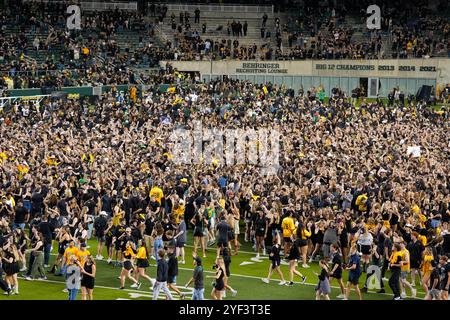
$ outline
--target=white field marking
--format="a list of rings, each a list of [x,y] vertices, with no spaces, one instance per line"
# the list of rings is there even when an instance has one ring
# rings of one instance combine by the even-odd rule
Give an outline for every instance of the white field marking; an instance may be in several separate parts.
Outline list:
[[[260,280],[262,278],[261,277],[246,275],[236,274],[232,273],[231,275],[234,277],[240,277],[252,279],[256,279]],[[391,293],[378,293],[374,291],[368,291],[368,293],[370,293],[382,295],[393,296],[393,294]],[[192,272],[194,270],[187,268],[179,267],[178,269]],[[304,285],[312,286],[316,286],[318,284],[316,283],[311,283],[305,282]],[[124,289],[125,291],[129,291],[144,292],[139,290]],[[425,292],[417,292],[418,295],[425,296]],[[422,300],[422,298],[417,297],[415,298],[407,297],[411,299]],[[204,270],[204,272],[209,273],[216,273],[213,271]],[[57,283],[61,283],[61,281],[58,281],[46,280],[44,281],[49,281]],[[340,289],[340,287],[338,286],[330,286],[331,288]],[[120,290],[117,288],[107,287],[103,287],[104,288]],[[105,260],[96,260],[97,263],[99,261],[107,263],[107,261]],[[276,279],[271,279],[274,281],[280,282],[282,280]],[[301,284],[303,283],[299,282],[294,281],[294,284]],[[149,266],[157,267],[156,266],[155,264],[149,264]],[[50,255],[58,255],[53,253]],[[101,286],[95,286],[101,288],[103,288]],[[246,253],[243,251],[239,251],[244,253]]]
[[[123,291],[128,292],[128,293],[133,299],[132,295],[136,295],[136,299],[138,296],[147,297],[153,297],[152,292],[150,291],[137,290],[129,289],[120,289],[118,288],[105,286],[95,285],[95,288],[109,289],[112,290]],[[46,282],[60,284],[64,285],[66,283],[62,281],[50,280],[39,280],[39,282]],[[183,292],[187,295],[192,295],[193,293],[193,288],[188,287],[188,288],[179,286],[179,290],[180,289],[190,290],[189,291]],[[160,292],[158,298],[165,298],[164,292]],[[119,298],[115,300],[131,300],[129,299],[125,299]],[[17,278],[21,279],[25,279],[26,278],[20,277]],[[81,290],[77,293],[81,295]],[[179,300],[177,299],[173,298],[176,300]]]
[[[245,261],[241,263],[240,266],[249,265],[251,265],[255,263],[253,262]]]

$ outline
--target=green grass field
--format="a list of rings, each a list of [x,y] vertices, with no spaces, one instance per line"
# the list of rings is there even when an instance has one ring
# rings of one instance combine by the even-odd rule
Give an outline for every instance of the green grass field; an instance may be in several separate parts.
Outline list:
[[[296,276],[294,287],[278,286],[279,279],[278,275],[274,275],[270,284],[266,284],[261,281],[261,277],[266,277],[269,265],[268,259],[264,256],[261,262],[255,262],[250,259],[256,256],[252,251],[251,244],[242,242],[241,252],[236,256],[232,256],[231,271],[231,277],[228,283],[239,292],[235,298],[228,291],[225,300],[315,300],[315,292],[314,288],[318,280],[317,276],[313,274],[313,271],[319,272],[319,267],[317,263],[311,263],[309,269],[297,268],[307,277],[306,284],[300,284],[301,279]],[[145,280],[139,290],[130,288],[131,282],[126,280],[125,290],[119,290],[120,282],[117,278],[120,274],[121,268],[108,265],[106,261],[97,261],[97,273],[93,299],[100,300],[149,300],[153,298],[149,283]],[[67,300],[67,293],[61,292],[65,287],[64,278],[48,273],[48,280],[40,280],[28,281],[21,277],[19,281],[19,295],[0,295],[0,300]],[[189,234],[185,265],[179,264],[179,274],[177,278],[177,283],[182,292],[187,294],[187,299],[191,299],[192,288],[183,288],[191,276],[193,268],[191,256],[192,250],[192,234]],[[216,252],[215,246],[207,248],[207,258],[203,259],[206,276],[214,276],[212,267]],[[393,298],[389,286],[385,283],[386,294],[371,292],[362,295],[364,300],[389,300]],[[212,278],[205,278],[205,298],[210,299]],[[331,283],[332,287],[331,300],[341,293],[334,279]],[[151,266],[146,271],[153,279],[156,275],[155,260],[150,260]],[[89,240],[90,252],[95,256],[97,244],[96,240]],[[424,295],[423,290],[417,282],[416,286],[418,290],[417,299],[423,299]],[[57,245],[54,241],[51,264],[56,257]],[[286,279],[288,279],[288,268],[285,264],[281,266]],[[364,273],[360,280],[360,287],[362,287],[366,277]],[[350,298],[352,300],[357,299],[356,294],[352,291]],[[347,273],[344,273],[344,284],[347,279]],[[180,298],[174,294],[175,300]],[[164,299],[162,293],[159,299]],[[81,299],[80,292],[77,299]],[[103,257],[107,256],[105,251]]]

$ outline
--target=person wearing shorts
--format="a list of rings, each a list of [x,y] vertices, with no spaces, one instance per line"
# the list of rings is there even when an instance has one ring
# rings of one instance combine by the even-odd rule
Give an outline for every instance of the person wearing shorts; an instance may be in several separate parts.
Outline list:
[[[358,288],[359,283],[359,279],[361,274],[360,265],[360,257],[358,253],[356,245],[353,245],[350,250],[350,257],[348,267],[345,269],[349,271],[348,277],[346,295],[344,299],[344,300],[348,300],[352,286],[354,286],[357,294],[360,300],[362,300],[362,296],[359,287]]]
[[[133,277],[131,276],[131,272],[134,268],[132,259],[133,260],[134,259],[136,255],[136,250],[134,249],[134,245],[135,244],[130,241],[128,241],[125,245],[125,250],[123,256],[124,257],[123,264],[120,277],[121,283],[121,287],[118,289],[124,289],[125,287],[125,279],[127,278],[131,280],[134,284],[133,288],[135,288],[139,289],[141,285],[141,283]]]
[[[185,294],[180,291],[177,287],[176,285],[176,281],[178,273],[178,262],[175,253],[175,247],[167,247],[169,259],[168,260],[168,273],[167,284],[169,289],[171,289],[177,293],[180,297],[180,299],[184,299],[185,298]]]
[[[338,281],[339,286],[341,290],[341,294],[336,297],[339,299],[341,299],[345,297],[345,289],[344,284],[342,278],[342,256],[339,251],[339,246],[335,243],[330,246],[331,259],[330,280],[331,281],[333,277],[335,279]]]
[[[180,222],[177,228],[177,232],[174,238],[176,241],[176,258],[181,257],[180,263],[185,265],[185,251],[184,249],[186,241],[186,237],[187,233],[185,220],[184,219],[184,214],[179,217]]]
[[[285,279],[280,267],[281,263],[281,258],[280,254],[281,246],[281,239],[279,234],[277,233],[273,240],[273,245],[269,252],[269,259],[271,263],[269,267],[269,272],[267,278],[262,278],[262,281],[268,284],[273,273],[273,271],[276,271],[279,275],[281,279],[281,280],[278,285],[285,285],[286,283]]]

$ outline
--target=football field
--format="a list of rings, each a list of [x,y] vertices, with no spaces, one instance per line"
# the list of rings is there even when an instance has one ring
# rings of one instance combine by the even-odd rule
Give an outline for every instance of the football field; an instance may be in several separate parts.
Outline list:
[[[317,262],[310,263],[311,268],[305,270],[299,266],[298,270],[307,277],[306,282],[301,284],[301,279],[296,275],[294,279],[295,285],[290,287],[279,285],[279,276],[275,273],[269,285],[260,280],[267,275],[269,263],[267,256],[263,256],[257,261],[250,243],[244,243],[242,238],[242,249],[237,256],[232,256],[231,271],[231,276],[229,280],[229,285],[239,292],[233,298],[228,290],[225,300],[315,300],[315,287],[319,279],[312,271],[319,273],[320,269]],[[97,273],[95,283],[94,300],[152,300],[151,284],[145,279],[139,280],[143,283],[139,289],[130,288],[131,281],[126,280],[125,289],[119,291],[120,283],[119,276],[122,268],[108,263],[104,260],[96,260],[97,266]],[[64,277],[47,273],[48,280],[42,280],[26,281],[20,272],[19,287],[19,295],[8,296],[1,294],[0,300],[67,300],[68,296],[62,291],[65,287]],[[177,278],[177,283],[182,292],[186,293],[186,299],[191,299],[192,293],[192,285],[188,288],[183,287],[192,275],[192,232],[188,236],[188,243],[186,248],[186,264],[179,264],[179,274]],[[202,258],[205,272],[205,299],[211,299],[210,295],[213,280],[214,272],[213,267],[217,248],[213,245],[207,249],[207,258]],[[387,283],[385,282],[386,294],[380,294],[370,290],[362,296],[364,300],[391,300],[393,296]],[[337,283],[335,279],[331,283],[332,288],[331,299],[335,299],[341,293]],[[146,273],[155,279],[156,273],[155,260],[151,259]],[[97,249],[97,240],[89,240],[89,250],[95,257]],[[416,278],[417,299],[422,299],[425,295]],[[54,241],[50,266],[56,257],[57,245]],[[289,278],[287,265],[283,264],[282,268],[285,278]],[[363,274],[360,279],[360,288],[362,287],[367,275]],[[353,290],[349,299],[354,300],[358,298]],[[346,284],[347,272],[344,272],[344,284]],[[179,299],[178,295],[173,292],[174,299]],[[159,299],[166,299],[161,292]],[[80,291],[76,299],[81,299]],[[103,256],[107,258],[106,249]]]

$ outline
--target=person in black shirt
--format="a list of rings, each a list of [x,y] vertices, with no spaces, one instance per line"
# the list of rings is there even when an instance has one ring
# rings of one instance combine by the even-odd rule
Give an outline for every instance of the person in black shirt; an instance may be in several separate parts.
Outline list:
[[[231,228],[225,219],[226,219],[225,215],[224,214],[220,216],[220,221],[216,226],[217,234],[217,255],[218,257],[221,250],[221,249],[229,247],[228,246],[228,233]]]
[[[168,260],[168,275],[167,282],[169,289],[171,289],[175,291],[180,297],[180,299],[184,299],[185,298],[185,294],[180,291],[177,287],[176,285],[176,281],[178,273],[178,261],[175,254],[175,247],[170,245],[167,249],[169,259]]]
[[[330,248],[331,256],[331,270],[329,274],[330,278],[335,278],[338,282],[339,286],[341,290],[341,294],[336,297],[339,298],[344,298],[345,296],[345,289],[344,284],[342,278],[342,256],[339,251],[339,246],[335,243],[333,244],[332,244]]]
[[[280,254],[281,246],[281,239],[279,234],[278,231],[273,240],[273,245],[270,250],[269,253],[269,259],[271,263],[269,267],[269,272],[267,278],[262,278],[262,282],[269,283],[274,270],[275,271],[279,274],[281,280],[279,284],[280,285],[285,285],[286,283],[285,279],[280,267],[281,263],[281,258]]]
[[[268,220],[265,216],[263,209],[260,209],[254,223],[255,230],[256,248],[257,254],[256,258],[259,259],[260,250],[262,250],[263,254],[264,256],[265,254],[265,245],[264,241],[267,236],[268,226],[269,221]]]
[[[391,275],[389,279],[389,285],[393,292],[394,296],[394,300],[401,300],[400,283],[401,268],[402,264],[402,259],[399,253],[401,249],[401,248],[400,244],[396,243],[393,247],[392,255],[391,256],[389,262],[389,267],[391,271]]]
[[[44,244],[44,267],[49,267],[49,261],[52,242],[52,235],[54,231],[54,227],[49,223],[47,218],[45,215],[42,217],[42,221],[38,226],[38,231],[42,233],[44,240],[43,238]]]
[[[29,214],[28,216],[28,211],[24,208],[22,200],[18,200],[17,203],[15,210],[14,220],[13,229],[19,228],[23,230],[24,230],[25,226],[25,225],[28,220]]]
[[[107,227],[108,222],[106,216],[107,218],[107,212],[101,210],[100,214],[94,222],[94,233],[97,238],[98,242],[97,253],[96,259],[101,260],[103,259],[102,253],[103,247],[103,245],[105,241],[105,231]]]
[[[436,261],[432,260],[431,265],[432,269],[429,282],[428,292],[424,299],[425,300],[440,300],[440,280],[441,276],[440,274],[440,270],[437,266],[437,265]]]
[[[109,265],[112,261],[113,245],[112,246],[113,239],[113,235],[114,237],[116,227],[113,224],[113,222],[111,218],[109,221],[108,219],[107,227],[105,230],[104,235],[105,233],[105,245],[107,249],[108,259],[107,258],[107,262]]]
[[[449,259],[447,256],[443,255],[440,258],[439,262],[440,268],[440,280],[441,300],[447,301],[448,299],[450,287],[450,264]]]
[[[35,190],[31,197],[31,216],[33,217],[37,216],[42,215],[43,211],[44,196],[43,195],[41,192],[41,190],[40,188]]]
[[[157,262],[157,275],[155,284],[153,288],[153,300],[157,300],[159,295],[160,290],[164,290],[163,291],[166,296],[168,300],[173,300],[173,297],[170,292],[167,286],[168,274],[168,264],[166,260],[164,259],[165,253],[164,249],[159,249],[158,252],[158,256],[159,258]]]
[[[410,262],[411,278],[411,282],[414,286],[415,283],[415,279],[416,275],[419,275],[420,265],[421,267],[423,256],[423,252],[425,249],[421,240],[418,240],[417,238],[419,234],[415,231],[411,233],[411,241],[408,243],[407,248],[410,254]]]

